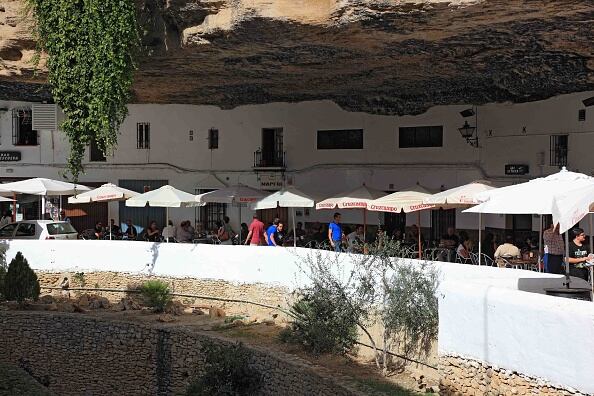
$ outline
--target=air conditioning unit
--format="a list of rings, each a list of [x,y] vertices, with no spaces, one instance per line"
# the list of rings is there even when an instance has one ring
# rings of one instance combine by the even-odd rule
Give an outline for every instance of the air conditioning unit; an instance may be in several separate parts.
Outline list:
[[[57,104],[49,104],[35,103],[32,107],[32,129],[37,131],[42,130],[57,130]]]

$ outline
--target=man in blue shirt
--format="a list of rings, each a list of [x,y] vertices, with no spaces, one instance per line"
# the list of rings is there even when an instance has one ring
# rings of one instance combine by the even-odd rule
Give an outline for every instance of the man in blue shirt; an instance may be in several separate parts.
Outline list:
[[[269,226],[266,231],[266,238],[268,246],[276,246],[276,244],[274,240],[275,239],[270,237],[277,231],[277,227],[280,222],[280,218],[275,218],[272,225]]]
[[[335,252],[341,252],[342,236],[343,238],[342,228],[340,223],[341,219],[341,214],[337,212],[333,215],[334,220],[329,223],[328,236],[331,245]]]

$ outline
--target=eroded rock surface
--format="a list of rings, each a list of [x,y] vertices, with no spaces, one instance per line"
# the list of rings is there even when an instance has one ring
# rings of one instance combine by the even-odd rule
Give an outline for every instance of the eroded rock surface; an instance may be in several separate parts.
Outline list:
[[[139,0],[140,23],[148,31],[144,38],[145,52],[141,60],[134,87],[134,102],[210,104],[228,108],[240,105],[282,101],[330,99],[349,110],[385,114],[415,114],[437,104],[537,101],[558,94],[594,89],[594,2],[590,0],[428,0],[422,1],[370,0]],[[43,74],[34,75],[30,61],[35,46],[26,23],[18,17],[19,0],[0,0],[0,98],[32,100],[48,97]]]

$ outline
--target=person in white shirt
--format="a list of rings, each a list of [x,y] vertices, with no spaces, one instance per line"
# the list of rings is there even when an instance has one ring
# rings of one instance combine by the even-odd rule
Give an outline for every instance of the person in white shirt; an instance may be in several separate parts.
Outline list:
[[[349,233],[347,236],[348,248],[348,252],[361,252],[363,243],[364,243],[363,226],[358,225],[353,232]]]
[[[1,219],[0,220],[0,227],[4,226],[11,223],[12,221],[12,215],[11,211],[7,210],[8,211],[5,211]]]
[[[506,235],[505,243],[497,247],[497,248],[494,254],[495,258],[506,257],[520,258],[521,254],[519,248],[513,244],[513,237],[510,235]]]

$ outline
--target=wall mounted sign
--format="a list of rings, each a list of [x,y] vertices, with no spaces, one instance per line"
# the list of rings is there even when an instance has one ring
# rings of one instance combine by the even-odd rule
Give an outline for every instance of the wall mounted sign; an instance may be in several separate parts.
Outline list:
[[[0,151],[0,160],[1,162],[20,161],[21,159],[21,152],[15,151]]]
[[[283,175],[279,173],[272,172],[270,173],[263,173],[259,174],[260,187],[264,189],[281,189],[283,186]]]
[[[505,175],[525,175],[529,173],[529,167],[528,165],[518,164],[506,164],[505,167]]]

